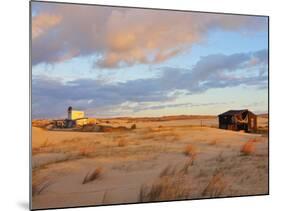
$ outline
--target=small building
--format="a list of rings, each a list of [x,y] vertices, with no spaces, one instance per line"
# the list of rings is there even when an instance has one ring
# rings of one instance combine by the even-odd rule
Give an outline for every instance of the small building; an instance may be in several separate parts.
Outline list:
[[[88,124],[88,119],[85,115],[84,111],[76,110],[75,110],[70,106],[68,109],[68,119],[66,119],[66,124],[68,128],[74,127],[77,126],[82,126]]]
[[[234,130],[236,131],[243,130],[247,132],[252,132],[257,130],[257,116],[252,112],[246,109],[242,110],[230,110],[219,115],[218,114],[219,122],[219,128],[222,129]]]
[[[54,120],[54,127],[57,128],[73,128],[78,126],[81,127],[85,125],[92,124],[90,125],[97,124],[97,120],[95,118],[91,118],[85,117],[85,115],[84,111],[76,110],[74,110],[70,105],[67,110],[67,117],[66,119],[62,119]]]
[[[68,119],[70,120],[74,120],[78,119],[86,117],[85,116],[85,112],[83,111],[75,110],[70,106],[68,109]]]

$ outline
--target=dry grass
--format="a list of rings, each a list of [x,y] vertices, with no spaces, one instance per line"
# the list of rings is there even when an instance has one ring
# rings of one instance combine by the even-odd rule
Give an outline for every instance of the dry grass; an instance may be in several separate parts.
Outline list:
[[[164,131],[159,134],[159,135],[164,136],[168,137],[166,136],[174,137],[179,135],[177,134],[173,131]]]
[[[117,143],[118,148],[119,147],[123,147],[127,145],[127,141],[124,139],[119,139]]]
[[[213,146],[211,145],[216,145],[217,144],[217,140],[213,139],[215,140],[210,141],[209,144],[209,145]]]
[[[177,141],[181,138],[180,137],[179,135],[174,135],[171,139],[172,142]]]
[[[226,161],[225,160],[224,155],[223,157],[223,152],[220,152],[218,156],[216,157],[216,161],[221,163],[222,162]]]
[[[33,180],[32,187],[32,196],[36,196],[41,194],[45,189],[49,187],[52,183],[50,180],[44,180],[44,182],[40,182],[36,181]]]
[[[259,142],[259,139],[253,138],[254,139],[249,139],[248,142],[255,142],[253,143]]]
[[[103,171],[104,170],[100,167],[96,168],[92,173],[90,172],[87,173],[83,180],[82,184],[85,184],[91,182],[100,178]]]
[[[102,202],[102,204],[106,204],[107,202],[106,203],[108,195],[108,191],[105,191],[103,195]]]
[[[195,146],[190,144],[189,144],[185,146],[183,153],[187,156],[195,156],[197,152],[197,150]]]
[[[33,147],[32,150],[33,155],[35,155],[41,153],[66,153],[81,156],[89,156],[94,153],[96,152],[96,145],[98,145],[97,141],[94,142],[92,139],[88,138],[84,138],[77,136],[79,137],[74,137],[69,139],[65,139],[59,142],[52,142],[47,139],[38,147]]]
[[[63,145],[64,144],[74,144],[82,141],[83,139],[80,137],[74,137],[70,139],[65,139],[61,141]]]
[[[208,128],[201,133],[198,128],[188,128],[181,126],[172,127],[170,131],[165,131],[166,127],[161,127],[159,132],[148,132],[147,128],[155,126],[138,123],[138,129],[130,133],[118,132],[108,134],[63,132],[68,136],[58,136],[57,132],[47,131],[47,137],[41,137],[38,147],[48,138],[54,146],[42,148],[41,150],[58,153],[51,154],[46,156],[47,160],[51,159],[49,164],[56,163],[60,165],[50,165],[43,169],[39,168],[35,170],[41,178],[45,175],[57,180],[58,185],[43,184],[33,189],[35,194],[41,194],[39,197],[35,196],[37,204],[43,198],[50,196],[61,189],[66,184],[71,186],[71,190],[83,187],[80,191],[81,195],[98,191],[94,202],[92,196],[84,200],[88,203],[113,203],[122,200],[122,196],[129,196],[130,202],[141,201],[158,201],[180,199],[189,199],[206,197],[242,195],[249,192],[255,192],[259,193],[264,191],[268,182],[266,155],[267,157],[266,138],[260,137],[256,138],[259,142],[252,141],[257,149],[254,156],[240,156],[240,149],[243,144],[256,135],[229,132],[230,136],[227,136],[219,130],[216,131]],[[40,165],[45,155],[33,157],[34,163]],[[136,180],[132,189],[128,186],[127,181],[133,176]],[[73,176],[73,182],[78,175],[78,183],[68,184],[69,178]],[[213,173],[216,168],[223,169],[225,175]],[[178,135],[181,141],[171,143],[171,138],[176,137],[174,134]],[[81,168],[82,174],[76,175],[77,166]],[[151,140],[142,140],[143,136],[152,136]],[[110,188],[114,183],[114,195]],[[96,170],[96,167],[102,167],[104,170]],[[89,156],[96,159],[84,159]],[[253,176],[251,169],[256,169]],[[259,187],[254,185],[259,180]],[[134,142],[141,145],[135,147]],[[265,156],[258,157],[259,153]],[[92,152],[88,147],[93,147]],[[124,189],[124,185],[129,187]],[[78,161],[73,159],[82,159]]]
[[[190,166],[194,165],[194,162],[196,155],[192,155],[188,161],[186,161],[183,167],[180,171],[180,173],[187,174],[189,170]]]
[[[89,147],[84,147],[80,148],[79,153],[79,155],[85,157],[89,157],[94,153],[96,152],[96,148],[93,146],[87,146]]]
[[[150,139],[154,139],[155,138],[155,134],[149,133],[147,134],[145,134],[141,136],[141,139],[146,140]]]
[[[173,165],[168,165],[167,167],[162,170],[159,176],[160,178],[163,177],[167,176],[171,176],[175,175],[176,171],[176,167],[171,166]]]
[[[49,165],[54,164],[58,164],[64,162],[70,161],[73,160],[80,159],[80,157],[79,156],[68,153],[66,153],[65,156],[62,157],[49,160],[49,161],[42,164],[37,164],[36,166],[36,164],[32,166],[32,169],[35,170],[41,169]]]
[[[150,133],[157,133],[163,131],[163,127],[161,128],[157,127],[159,128],[153,127],[149,127],[148,129],[147,127],[147,132]]]
[[[179,134],[177,134],[173,131],[168,131],[170,132],[165,132],[161,134],[161,136],[166,137],[171,141],[178,141],[180,138]]]
[[[50,141],[49,140],[47,137],[40,145],[36,147],[32,146],[32,155],[35,155],[41,153],[55,153],[60,152],[60,149],[58,148],[58,144]],[[61,145],[65,144],[64,140],[63,140]]]
[[[33,156],[40,153],[41,151],[39,147],[33,147],[32,150],[32,156]]]
[[[141,136],[143,140],[148,140],[163,141],[172,141],[170,142],[178,141],[180,138],[179,134],[176,133],[170,129],[154,128],[149,128],[148,132]]]
[[[52,146],[52,144],[49,140],[48,138],[41,144],[40,148],[41,146],[43,148]]]
[[[184,182],[180,179],[182,178],[175,177],[177,178],[171,177],[165,177],[161,178],[150,186],[141,186],[140,192],[139,195],[139,202],[160,201],[173,200],[178,199],[186,199],[189,195],[189,189],[185,188],[186,187],[182,185],[183,183]]]
[[[37,127],[43,128],[47,127],[47,126],[52,124],[52,121],[51,120],[43,119],[41,120],[32,120],[32,126]]]
[[[215,172],[205,188],[204,189],[202,193],[203,198],[204,197],[208,196],[209,197],[217,197],[222,195],[224,190],[226,189],[227,185],[227,184],[224,180],[224,175],[222,171],[215,171]]]
[[[245,156],[253,154],[255,151],[254,141],[253,140],[249,140],[241,147],[240,152],[242,155],[247,155]]]

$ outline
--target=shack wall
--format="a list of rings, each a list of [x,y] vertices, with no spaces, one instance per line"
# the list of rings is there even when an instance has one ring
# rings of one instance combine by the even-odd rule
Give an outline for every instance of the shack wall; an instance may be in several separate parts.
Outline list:
[[[246,119],[247,119],[246,122],[240,121],[236,121],[238,117],[241,119],[240,114],[233,114],[219,115],[219,128],[223,129],[234,130],[243,130],[252,132],[256,130],[257,130],[257,116],[251,112],[250,111],[246,111],[248,112],[241,118]]]

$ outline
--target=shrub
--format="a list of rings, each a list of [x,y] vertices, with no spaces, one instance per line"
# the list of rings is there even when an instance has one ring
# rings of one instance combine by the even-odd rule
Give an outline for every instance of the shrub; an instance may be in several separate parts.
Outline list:
[[[254,141],[250,140],[248,141],[241,147],[240,151],[242,155],[251,155],[255,150]]]
[[[133,124],[131,127],[132,131],[134,129],[136,129],[136,124]]]
[[[194,146],[190,144],[186,145],[186,146],[183,152],[186,156],[195,156],[196,152],[196,150],[195,146]]]
[[[140,202],[159,201],[171,200],[182,199],[186,199],[189,195],[189,189],[182,185],[183,181],[180,181],[180,178],[169,177],[165,177],[158,180],[155,182],[150,186],[141,186],[140,192],[139,195],[139,200]]]

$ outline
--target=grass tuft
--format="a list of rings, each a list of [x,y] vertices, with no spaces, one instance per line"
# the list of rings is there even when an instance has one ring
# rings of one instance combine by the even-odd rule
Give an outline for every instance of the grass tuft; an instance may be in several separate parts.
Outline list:
[[[168,166],[164,168],[161,172],[159,176],[160,178],[163,177],[167,176],[171,176],[175,175],[176,171],[176,167],[171,166],[173,165],[168,165]]]
[[[96,168],[92,173],[88,172],[84,178],[82,184],[85,184],[91,182],[100,178],[103,171],[104,170],[100,167]]]
[[[187,174],[189,170],[190,166],[194,165],[194,162],[196,155],[192,155],[188,161],[186,161],[183,167],[180,171],[180,173],[185,174]]]
[[[52,183],[50,180],[47,180],[41,183],[37,182],[33,182],[32,185],[32,196],[36,196],[41,194],[45,189],[49,187]]]
[[[221,196],[222,195],[224,190],[225,190],[227,184],[226,183],[223,179],[224,175],[222,171],[215,171],[215,172],[205,188],[203,189],[202,196],[215,197]]]
[[[163,177],[158,180],[150,186],[141,186],[140,192],[139,195],[139,201],[142,202],[159,201],[186,199],[189,195],[189,189],[182,185],[183,181],[182,182],[180,178],[175,179],[174,177]]]

